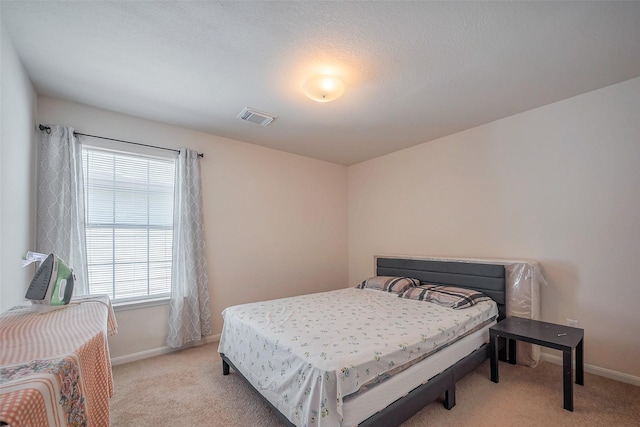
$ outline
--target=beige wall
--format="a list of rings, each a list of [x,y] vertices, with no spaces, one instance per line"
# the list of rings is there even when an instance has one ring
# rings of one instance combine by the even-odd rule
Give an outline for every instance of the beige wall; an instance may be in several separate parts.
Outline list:
[[[636,378],[640,377],[640,342],[634,333],[640,326],[640,313],[634,305],[640,298],[638,255],[640,251],[640,201],[638,160],[640,156],[640,79],[635,79],[346,168],[248,144],[55,99],[36,96],[4,31],[2,35],[2,136],[0,156],[1,174],[0,312],[21,301],[33,271],[19,267],[19,259],[33,243],[35,137],[32,127],[37,121],[70,125],[84,132],[172,147],[187,146],[206,153],[202,162],[207,250],[215,334],[221,331],[220,310],[232,304],[326,290],[353,284],[373,273],[373,254],[438,255],[456,257],[530,258],[541,261],[550,284],[542,289],[542,319],[562,323],[568,318],[578,319],[586,334],[586,363]],[[153,350],[165,346],[167,305],[117,312],[121,332],[110,340],[113,358]]]
[[[222,326],[221,311],[229,305],[341,288],[347,285],[347,171],[346,167],[189,130],[47,97],[40,97],[38,103],[38,118],[41,122],[69,125],[81,132],[168,147],[187,146],[205,154],[201,162],[208,267],[214,335],[220,333]],[[156,349],[165,345],[168,308],[164,305],[118,312],[119,334],[110,339],[111,355],[115,357]]]
[[[34,233],[35,203],[34,191],[35,149],[35,120],[36,98],[35,92],[3,27],[0,34],[1,46],[1,63],[0,180],[0,313],[22,302],[33,273],[32,267],[23,268],[20,261],[27,251],[34,248]]]
[[[373,255],[378,254],[430,255],[539,260],[550,283],[542,289],[542,320],[565,324],[567,318],[577,319],[585,330],[585,363],[640,379],[640,311],[636,308],[640,297],[640,162],[640,77],[625,82],[501,120],[353,166],[349,168],[349,279],[352,284],[373,273]]]

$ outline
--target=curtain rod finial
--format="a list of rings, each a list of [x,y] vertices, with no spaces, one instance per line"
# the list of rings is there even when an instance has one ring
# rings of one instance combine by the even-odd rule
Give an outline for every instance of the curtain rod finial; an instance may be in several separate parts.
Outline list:
[[[39,124],[38,127],[39,130],[42,131],[46,131],[47,134],[50,134],[51,132],[51,128],[47,126],[45,126],[41,124]]]

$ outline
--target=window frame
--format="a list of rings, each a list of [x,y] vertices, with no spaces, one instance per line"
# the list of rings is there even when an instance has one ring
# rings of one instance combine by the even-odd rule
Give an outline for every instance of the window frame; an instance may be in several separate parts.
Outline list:
[[[173,161],[175,170],[178,153],[174,151],[168,151],[160,150],[148,147],[129,145],[123,147],[124,143],[103,140],[89,143],[81,142],[81,146],[83,157],[85,149],[91,150],[94,149],[121,155],[154,159],[162,161]],[[171,278],[169,284],[169,292],[149,295],[149,283],[147,278],[147,295],[119,298],[115,298],[116,295],[114,291],[113,305],[118,308],[118,311],[123,310],[167,304],[170,299],[171,293]],[[87,177],[84,177],[83,184],[85,203],[85,239],[87,235],[86,231],[89,227],[87,215]],[[151,225],[147,224],[142,228],[153,229],[173,230],[174,225],[172,222],[171,226]],[[104,228],[115,230],[116,227],[105,225]],[[173,186],[175,196],[175,172]],[[85,169],[85,163],[83,158],[83,174]],[[98,226],[90,228],[103,228],[100,224]],[[150,245],[147,242],[147,254]],[[91,285],[87,284],[88,292]],[[115,260],[115,256],[112,260],[114,266]],[[173,215],[173,202],[171,207]],[[132,225],[131,228],[138,228]],[[146,264],[149,265],[148,259]]]

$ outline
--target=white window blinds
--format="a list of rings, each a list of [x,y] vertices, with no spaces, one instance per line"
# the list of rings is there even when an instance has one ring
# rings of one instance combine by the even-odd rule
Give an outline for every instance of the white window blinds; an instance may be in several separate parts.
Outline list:
[[[86,233],[89,286],[89,294],[107,294],[114,300],[128,300],[169,295],[171,288],[171,275],[174,180],[175,160],[163,159],[83,147],[83,166],[85,186]]]

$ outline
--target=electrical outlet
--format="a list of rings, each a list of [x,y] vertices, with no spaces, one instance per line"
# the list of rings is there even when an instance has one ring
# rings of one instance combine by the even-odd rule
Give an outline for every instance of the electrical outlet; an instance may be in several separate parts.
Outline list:
[[[579,324],[578,320],[571,319],[567,318],[566,321],[567,325],[573,327],[578,327],[579,325]]]

